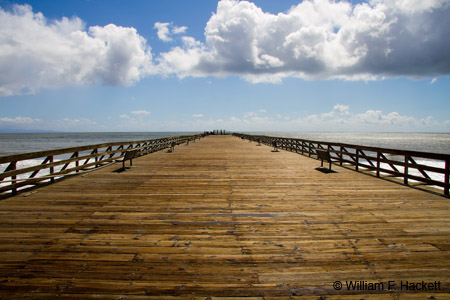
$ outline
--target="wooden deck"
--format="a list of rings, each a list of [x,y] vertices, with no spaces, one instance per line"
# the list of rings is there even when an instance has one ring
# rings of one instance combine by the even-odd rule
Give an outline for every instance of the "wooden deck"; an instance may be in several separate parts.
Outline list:
[[[236,299],[243,296],[255,299],[450,299],[450,199],[333,165],[334,174],[317,171],[320,161],[285,151],[272,152],[270,147],[257,145],[231,136],[209,136],[197,142],[178,146],[173,153],[161,151],[134,160],[132,168],[124,172],[113,172],[122,166],[117,164],[45,187],[0,201],[0,299],[128,299]],[[401,287],[402,282],[434,284],[436,290],[408,291]],[[346,281],[365,281],[359,290],[348,290]],[[376,291],[369,291],[369,284],[381,282]],[[340,280],[344,286],[336,291],[332,284]]]

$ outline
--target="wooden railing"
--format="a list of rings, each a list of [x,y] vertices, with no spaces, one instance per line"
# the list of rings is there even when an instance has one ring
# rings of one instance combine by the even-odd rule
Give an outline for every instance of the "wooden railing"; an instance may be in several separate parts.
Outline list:
[[[425,184],[442,188],[444,195],[449,196],[450,158],[450,154],[444,154],[371,147],[340,143],[325,142],[291,138],[275,137],[234,133],[234,135],[251,141],[259,142],[282,149],[298,153],[311,157],[317,158],[316,149],[323,149],[329,152],[332,159],[342,166],[343,164],[354,166],[356,171],[368,170],[374,172],[377,176],[401,178],[404,184],[409,185]]]
[[[18,190],[31,188],[44,183],[50,183],[65,176],[72,175],[85,171],[89,171],[115,162],[123,158],[126,152],[130,150],[138,150],[138,156],[144,155],[186,142],[193,141],[206,135],[204,134],[198,134],[196,135],[176,136],[157,139],[126,142],[117,142],[66,148],[19,154],[14,155],[0,156],[0,164],[4,164],[0,171],[0,195],[16,194]]]

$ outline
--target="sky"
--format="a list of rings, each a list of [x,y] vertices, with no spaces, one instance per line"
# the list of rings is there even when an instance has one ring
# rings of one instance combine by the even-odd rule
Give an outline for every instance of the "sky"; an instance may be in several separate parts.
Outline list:
[[[166,0],[72,0],[62,1],[44,0],[12,1],[0,0],[0,132],[38,130],[69,132],[136,131],[201,131],[219,129],[234,131],[326,131],[349,132],[450,132],[450,0],[398,0],[345,1],[317,0],[304,1]]]

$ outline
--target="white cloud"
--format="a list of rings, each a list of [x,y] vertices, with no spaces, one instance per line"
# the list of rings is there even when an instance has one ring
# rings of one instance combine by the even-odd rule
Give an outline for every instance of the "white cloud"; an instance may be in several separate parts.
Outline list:
[[[344,105],[340,104],[336,104],[331,112],[323,113],[320,115],[325,118],[329,118],[337,116],[341,116],[348,115],[350,114],[349,109],[351,107]]]
[[[174,34],[178,34],[185,33],[188,28],[185,26],[179,26],[181,27],[174,26],[172,30],[173,35]]]
[[[40,13],[34,13],[29,5],[16,5],[11,12],[0,9],[0,96],[34,93],[41,88],[83,84],[131,85],[154,71],[150,49],[143,37],[138,34],[134,28],[121,27],[111,24],[104,26],[92,26],[86,30],[82,21],[76,17],[70,19],[66,18],[59,20],[48,20]]]
[[[4,117],[0,118],[0,125],[5,126],[11,125],[26,124],[33,124],[41,122],[41,120],[28,117],[23,117],[19,116],[14,118]]]
[[[372,0],[372,3],[377,4],[386,5],[390,8],[400,12],[401,13],[405,13],[410,14],[419,13],[423,11],[432,11],[432,10],[440,7],[448,1],[444,0],[429,0],[425,1],[421,0],[399,0],[393,1],[387,2],[389,1]]]
[[[387,114],[383,114],[383,112],[379,110],[368,110],[364,113],[355,115],[349,120],[353,123],[364,124],[381,125],[379,126],[388,125],[386,126],[405,127],[411,126],[415,127],[420,124],[423,120],[418,120],[412,117],[400,115],[398,112],[392,112]]]
[[[0,128],[4,129],[27,130],[55,130],[55,128],[60,131],[93,131],[105,129],[105,127],[100,125],[96,122],[92,120],[85,118],[77,118],[73,119],[69,118],[65,118],[56,120],[43,120],[35,118],[18,116],[13,118],[9,117],[0,117]]]
[[[179,77],[192,76],[217,76],[238,75],[251,82],[264,82],[279,83],[284,77],[297,77],[307,79],[325,79],[338,78],[350,80],[370,80],[383,77],[407,76],[412,78],[445,75],[450,73],[450,0],[432,0],[428,1],[410,0],[393,1],[387,0],[374,0],[370,2],[353,5],[346,1],[316,0],[302,2],[285,13],[273,14],[265,12],[254,4],[247,1],[221,0],[205,28],[205,42],[194,41],[161,54],[160,60],[167,73],[176,73]]]
[[[320,0],[302,1],[284,13],[270,14],[249,1],[221,0],[205,27],[205,41],[183,35],[188,27],[159,22],[154,23],[159,38],[167,42],[172,41],[174,35],[180,35],[180,44],[155,57],[156,65],[147,42],[134,28],[121,27],[113,24],[86,28],[82,20],[76,17],[50,20],[40,13],[35,13],[29,5],[17,5],[9,12],[0,7],[0,96],[36,93],[39,89],[73,85],[85,85],[100,84],[129,86],[150,75],[157,74],[165,76],[175,74],[181,78],[189,76],[196,77],[215,76],[220,78],[231,75],[237,75],[252,83],[281,83],[284,78],[322,79],[371,80],[390,77],[405,76],[412,78],[430,77],[437,78],[450,73],[450,0],[431,0],[427,1],[411,0],[373,0],[354,5],[345,1]]]
[[[141,116],[143,116],[151,114],[151,112],[144,110],[137,110],[129,112],[134,115]]]
[[[352,132],[365,131],[380,132],[378,131],[395,132],[402,131],[406,132],[435,131],[446,131],[450,130],[450,121],[439,121],[435,120],[430,116],[423,118],[419,118],[403,115],[397,112],[384,113],[383,111],[374,109],[369,109],[361,113],[353,113],[349,105],[337,104],[328,112],[307,115],[303,117],[296,117],[278,114],[271,115],[266,113],[254,112],[248,112],[244,113],[240,116],[233,116],[219,123],[212,120],[207,120],[201,123],[195,123],[204,125],[203,129],[221,125],[228,130],[247,131],[348,131]],[[198,125],[190,124],[196,128],[202,129]]]
[[[154,23],[154,28],[157,29],[157,35],[159,39],[165,42],[168,42],[173,41],[171,35],[185,33],[188,27],[184,26],[175,26],[171,23],[165,22],[166,23],[159,22]]]
[[[377,109],[368,109],[363,112],[353,112],[349,105],[337,104],[328,112],[311,114],[299,117],[294,112],[290,115],[272,114],[265,112],[248,112],[233,116],[214,119],[208,119],[202,114],[193,114],[192,118],[164,121],[144,118],[147,114],[141,113],[122,114],[110,124],[100,124],[90,119],[66,118],[58,120],[44,120],[28,117],[0,117],[0,129],[26,129],[53,130],[57,128],[62,131],[178,131],[182,130],[191,131],[203,131],[207,129],[220,128],[233,131],[314,131],[381,132],[420,132],[424,131],[445,132],[450,131],[450,120],[438,121],[429,116],[422,118],[404,115],[396,111],[386,113]]]
[[[159,39],[165,42],[172,41],[172,38],[169,37],[170,33],[169,28],[170,23],[165,23],[157,22],[154,24],[154,28],[157,29],[157,35]]]

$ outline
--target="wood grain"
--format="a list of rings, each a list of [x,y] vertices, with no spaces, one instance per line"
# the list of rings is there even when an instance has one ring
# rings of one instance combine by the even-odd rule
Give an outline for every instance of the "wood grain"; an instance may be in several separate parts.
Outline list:
[[[286,151],[272,152],[272,147],[256,145],[232,136],[209,136],[201,140],[176,147],[173,153],[161,151],[133,160],[133,167],[123,172],[114,172],[122,167],[118,164],[41,188],[26,197],[19,195],[0,201],[0,299],[160,299],[273,299],[450,299],[450,202],[447,198],[333,165],[334,174],[317,171],[320,161]],[[398,289],[373,291],[347,289],[344,282],[349,280],[374,283],[395,281]],[[440,289],[435,291],[399,291],[399,281],[420,282],[440,281]],[[333,287],[333,282],[340,280],[345,286],[337,292]]]

